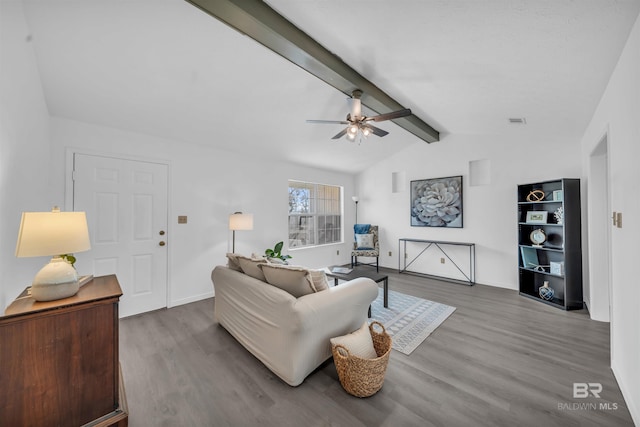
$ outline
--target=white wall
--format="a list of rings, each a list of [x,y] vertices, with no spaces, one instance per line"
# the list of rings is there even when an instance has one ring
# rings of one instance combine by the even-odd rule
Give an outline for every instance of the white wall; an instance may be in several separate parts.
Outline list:
[[[580,178],[579,142],[547,135],[542,137],[529,134],[524,125],[507,135],[446,135],[438,142],[430,144],[420,142],[390,158],[369,168],[358,176],[357,185],[360,200],[358,214],[359,222],[380,224],[381,230],[381,266],[398,268],[398,238],[413,238],[476,243],[477,266],[476,282],[513,289],[518,289],[517,204],[517,185],[559,178]],[[403,193],[391,193],[392,172],[406,171],[406,181],[459,175],[463,175],[463,228],[410,227],[409,215],[409,183]],[[488,159],[490,180],[488,185],[470,186],[469,161]],[[432,252],[438,257],[429,270],[414,270],[453,277],[450,263],[440,264],[438,252]],[[465,254],[458,253],[457,261],[465,262]],[[414,250],[408,258],[417,255]]]
[[[70,150],[114,154],[127,158],[159,160],[170,164],[168,245],[169,251],[169,307],[214,295],[209,275],[215,265],[226,263],[225,253],[231,250],[231,235],[228,229],[228,214],[237,211],[254,214],[254,231],[236,231],[236,252],[248,254],[254,253],[263,254],[265,249],[282,240],[287,242],[287,225],[288,203],[287,180],[294,179],[345,186],[345,194],[353,194],[354,177],[350,175],[324,171],[181,142],[59,118],[51,118],[52,157],[52,182],[56,199],[62,202],[70,195],[65,195],[66,152]],[[311,267],[321,267],[331,264],[348,262],[348,243],[316,248],[290,251],[294,263]],[[177,224],[178,215],[187,215],[188,224]],[[352,206],[347,203],[345,215],[348,219],[353,217]]]
[[[49,195],[47,175],[49,163],[48,114],[36,65],[35,55],[28,37],[28,31],[22,8],[22,3],[18,1],[1,1],[0,7],[0,196],[0,312],[29,284],[37,272],[48,261],[45,257],[29,258],[15,258],[15,248],[22,211],[44,211],[52,209],[52,201]]]
[[[623,228],[611,228],[612,283],[611,288],[611,365],[635,423],[640,426],[640,372],[637,365],[640,360],[640,290],[637,271],[638,243],[640,236],[640,200],[638,196],[640,143],[640,17],[634,27],[607,87],[582,140],[582,160],[585,177],[589,176],[590,155],[607,131],[609,146],[608,152],[611,210],[623,213]],[[592,290],[602,284],[592,280],[591,284]],[[589,200],[590,204],[604,203],[600,200]]]

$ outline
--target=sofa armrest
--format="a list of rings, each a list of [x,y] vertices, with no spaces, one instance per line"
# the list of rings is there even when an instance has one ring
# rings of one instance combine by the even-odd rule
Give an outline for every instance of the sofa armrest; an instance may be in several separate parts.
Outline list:
[[[300,363],[296,367],[296,376],[301,377],[305,376],[325,360],[331,357],[331,349],[330,338],[344,335],[359,329],[367,319],[368,308],[378,295],[378,287],[373,280],[366,278],[358,278],[323,291],[298,298],[294,306],[294,311],[289,324],[289,350]]]
[[[366,319],[366,314],[370,305],[378,297],[378,286],[374,281],[368,278],[357,278],[317,293],[306,295],[297,299],[294,307],[301,329],[314,328],[319,324],[325,324],[330,330],[332,324],[338,325],[342,330],[345,326],[345,320],[355,328],[351,332],[359,328]]]

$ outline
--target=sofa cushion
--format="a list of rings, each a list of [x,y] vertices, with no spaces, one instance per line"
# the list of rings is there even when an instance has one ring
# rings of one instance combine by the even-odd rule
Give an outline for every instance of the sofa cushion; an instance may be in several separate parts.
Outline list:
[[[331,338],[330,341],[332,346],[341,345],[348,349],[348,350],[351,355],[366,359],[372,359],[378,357],[374,347],[372,338],[370,332],[368,322],[365,321],[361,328],[349,334],[343,336]]]
[[[281,289],[286,291],[297,298],[312,293],[316,291],[313,285],[309,272],[306,268],[292,266],[273,264],[261,264],[260,267],[268,283]]]
[[[227,253],[226,255],[228,259],[227,266],[231,269],[237,271],[242,272],[242,269],[239,263],[238,258],[238,254],[232,253]]]
[[[250,258],[245,256],[239,255],[237,257],[240,266],[243,272],[248,275],[252,277],[262,281],[266,281],[265,276],[259,266],[267,263],[266,259],[262,258]]]
[[[314,287],[316,292],[318,292],[329,289],[329,284],[325,272],[321,270],[308,270]]]

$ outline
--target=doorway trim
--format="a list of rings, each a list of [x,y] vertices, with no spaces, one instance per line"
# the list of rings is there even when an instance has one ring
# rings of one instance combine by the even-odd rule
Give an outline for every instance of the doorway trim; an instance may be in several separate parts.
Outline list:
[[[607,127],[589,154],[588,159],[588,231],[589,284],[590,314],[593,320],[611,322],[612,267],[611,242],[611,178],[610,155],[610,131]]]

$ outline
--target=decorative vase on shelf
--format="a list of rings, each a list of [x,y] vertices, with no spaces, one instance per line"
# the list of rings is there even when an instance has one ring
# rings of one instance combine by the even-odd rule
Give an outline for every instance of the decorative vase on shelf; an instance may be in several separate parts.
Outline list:
[[[543,285],[539,289],[539,294],[540,298],[547,301],[551,300],[554,296],[555,292],[553,288],[549,287],[549,283],[548,281],[544,281]]]

